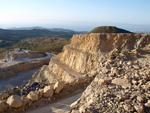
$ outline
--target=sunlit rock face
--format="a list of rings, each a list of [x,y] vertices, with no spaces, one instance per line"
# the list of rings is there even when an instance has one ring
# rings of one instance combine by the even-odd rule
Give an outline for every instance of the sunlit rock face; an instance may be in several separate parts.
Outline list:
[[[137,50],[149,47],[150,41],[150,34],[141,34],[121,33],[90,33],[92,34],[87,34],[85,35],[81,34],[73,35],[71,42],[69,45],[64,46],[63,51],[63,52],[58,55],[54,56],[51,60],[49,64],[46,68],[42,68],[40,71],[33,75],[29,83],[30,84],[35,82],[39,82],[44,81],[47,83],[54,83],[57,81],[61,81],[70,82],[74,80],[76,78],[85,74],[96,67],[97,66],[109,56],[109,54],[107,54],[112,52],[110,51],[116,50],[117,52]]]

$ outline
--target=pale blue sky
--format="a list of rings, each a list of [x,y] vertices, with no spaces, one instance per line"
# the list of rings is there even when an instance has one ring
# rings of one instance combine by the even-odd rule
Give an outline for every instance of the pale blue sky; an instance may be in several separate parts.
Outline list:
[[[66,28],[76,30],[91,30],[96,27],[98,26],[105,25],[111,25],[123,28],[130,30],[149,30],[150,32],[150,0],[0,0],[0,28],[21,27],[27,27],[38,26],[52,28]]]

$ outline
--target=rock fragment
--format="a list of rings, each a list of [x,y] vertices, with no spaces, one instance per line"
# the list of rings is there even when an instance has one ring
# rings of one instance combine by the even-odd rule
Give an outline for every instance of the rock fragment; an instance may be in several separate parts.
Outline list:
[[[31,100],[32,101],[37,101],[38,99],[38,93],[35,91],[31,91],[27,96],[27,98]]]
[[[134,107],[137,112],[140,113],[144,113],[144,107],[141,105],[135,105]]]
[[[53,95],[53,86],[46,86],[44,87],[43,96],[46,97],[52,97]]]
[[[134,107],[129,104],[125,104],[124,107],[124,109],[128,112],[133,112],[134,111]]]
[[[64,87],[65,83],[64,85],[64,82],[61,82],[57,81],[54,86],[54,91],[55,93],[59,93]]]
[[[10,107],[14,108],[18,108],[22,106],[23,104],[20,96],[14,95],[13,95],[8,98],[6,103],[9,104]]]
[[[42,98],[43,94],[43,89],[40,89],[36,92],[38,92],[38,97],[39,99]]]
[[[99,82],[104,83],[111,82],[112,80],[112,78],[110,77],[106,77],[99,79]]]
[[[129,80],[118,78],[116,78],[112,80],[112,83],[118,85],[122,86],[124,88],[131,87],[131,84],[127,81]]]
[[[149,99],[147,103],[145,103],[145,106],[150,107],[150,101]]]
[[[137,99],[141,104],[144,100],[144,98],[140,96],[137,96]]]

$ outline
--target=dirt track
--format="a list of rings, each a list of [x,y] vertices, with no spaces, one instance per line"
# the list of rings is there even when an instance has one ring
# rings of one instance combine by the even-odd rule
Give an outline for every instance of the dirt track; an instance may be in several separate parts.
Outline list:
[[[41,68],[42,67],[40,67],[32,69],[25,71],[20,72],[16,75],[18,76],[15,76],[8,78],[4,80],[0,80],[0,92],[6,89],[10,89],[10,88],[22,85],[26,84],[31,77],[35,72]]]
[[[44,107],[38,108],[34,110],[27,112],[25,113],[68,113],[70,110],[70,104],[71,104],[79,98],[80,98],[83,92],[80,93],[70,97],[56,102]]]

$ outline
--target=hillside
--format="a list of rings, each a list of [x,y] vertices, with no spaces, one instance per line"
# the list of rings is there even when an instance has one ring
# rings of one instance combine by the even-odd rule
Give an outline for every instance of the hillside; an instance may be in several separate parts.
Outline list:
[[[0,40],[6,43],[0,43],[0,47],[4,47],[15,43],[18,43],[20,40],[28,38],[37,38],[41,37],[46,38],[44,37],[49,38],[56,37],[67,38],[71,38],[73,34],[78,34],[83,33],[85,32],[78,32],[71,30],[60,29],[58,28],[53,29],[49,29],[37,27],[32,27],[34,28],[30,27],[32,28],[20,28],[16,29],[18,28],[14,29],[16,28],[12,29],[0,29]],[[36,28],[38,29],[35,29]]]
[[[28,39],[24,39],[20,41],[20,42],[13,46],[16,48],[24,48],[35,51],[39,51],[48,52],[52,53],[57,54],[61,52],[62,52],[63,46],[70,43],[70,38],[26,38]]]
[[[118,28],[114,26],[103,26],[95,28],[93,30],[88,33],[130,33],[132,32],[122,29]]]

